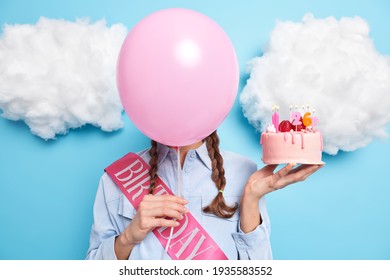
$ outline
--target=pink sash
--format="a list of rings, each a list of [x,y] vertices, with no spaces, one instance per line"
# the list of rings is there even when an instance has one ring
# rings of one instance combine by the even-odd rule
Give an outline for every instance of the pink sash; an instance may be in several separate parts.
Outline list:
[[[173,232],[172,237],[168,251],[169,256],[174,260],[227,260],[227,257],[215,242],[192,215],[188,212],[179,222],[179,226],[175,227]],[[150,183],[149,171],[150,167],[142,158],[135,154],[129,153],[109,166],[105,170],[131,203],[136,210],[146,194],[147,196]],[[153,229],[153,232],[164,248],[165,248],[169,238],[171,228],[163,227]],[[172,192],[159,177],[153,195],[173,194]]]

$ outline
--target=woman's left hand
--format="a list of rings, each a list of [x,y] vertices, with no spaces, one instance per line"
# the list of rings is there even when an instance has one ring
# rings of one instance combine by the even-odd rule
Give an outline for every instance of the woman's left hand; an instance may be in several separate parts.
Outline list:
[[[275,173],[275,170],[278,165],[268,165],[252,174],[249,178],[244,190],[241,203],[241,215],[240,219],[242,231],[246,233],[253,231],[262,221],[261,213],[259,212],[258,203],[261,197],[273,191],[284,188],[288,185],[304,180],[323,166],[321,165],[301,165],[295,168],[296,164],[289,163],[285,166]]]
[[[297,167],[296,168],[296,164],[289,163],[278,171],[274,173],[274,172],[278,165],[268,165],[252,174],[249,179],[246,188],[246,193],[259,199],[266,194],[276,190],[281,189],[291,184],[298,182],[303,181],[312,174],[321,168],[324,165],[307,165],[303,164]]]

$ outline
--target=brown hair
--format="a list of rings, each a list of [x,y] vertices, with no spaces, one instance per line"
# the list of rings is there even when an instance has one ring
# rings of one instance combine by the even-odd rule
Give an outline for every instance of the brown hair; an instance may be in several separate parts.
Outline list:
[[[210,205],[203,208],[204,213],[210,213],[222,218],[229,218],[233,216],[238,207],[237,203],[233,206],[228,206],[225,201],[222,193],[224,189],[226,184],[225,171],[223,165],[223,159],[220,153],[219,148],[219,138],[216,131],[214,132],[203,140],[207,143],[206,144],[212,167],[212,171],[211,178],[215,184],[215,185],[218,190],[217,196],[213,200]],[[152,140],[151,143],[152,147],[149,151],[151,158],[149,162],[150,168],[150,184],[149,193],[153,193],[156,186],[157,174],[157,164],[158,160],[157,145],[156,141]]]

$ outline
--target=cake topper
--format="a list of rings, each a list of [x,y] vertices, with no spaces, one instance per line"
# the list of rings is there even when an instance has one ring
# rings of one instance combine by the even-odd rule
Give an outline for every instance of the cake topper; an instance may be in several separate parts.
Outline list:
[[[314,132],[316,131],[315,127],[318,123],[318,117],[314,116],[315,109],[310,110],[310,104],[304,105],[301,106],[303,114],[298,110],[299,106],[295,104],[295,109],[296,110],[292,111],[293,105],[290,104],[289,109],[290,111],[289,116],[289,120],[284,120],[279,123],[279,106],[275,105],[272,106],[272,125],[274,128],[276,133],[281,132],[299,131],[308,132]],[[267,125],[266,132],[273,132],[271,125]]]

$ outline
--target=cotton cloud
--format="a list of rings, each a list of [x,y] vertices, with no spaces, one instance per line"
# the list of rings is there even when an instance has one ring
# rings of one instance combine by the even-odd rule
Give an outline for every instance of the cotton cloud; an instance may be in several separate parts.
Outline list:
[[[116,61],[120,47],[127,33],[125,26],[118,24],[107,27],[104,19],[91,24],[86,20],[80,20],[73,22],[62,20],[50,19],[42,17],[35,25],[5,25],[3,32],[0,36],[0,107],[3,117],[13,120],[23,120],[30,127],[31,132],[45,139],[55,138],[56,134],[65,134],[71,128],[76,128],[88,124],[98,127],[105,131],[113,131],[123,126],[122,115],[122,108],[116,88]]]
[[[244,113],[250,122],[257,130],[263,130],[267,123],[271,123],[271,114],[272,106],[276,104],[280,107],[280,113],[288,116],[290,104],[307,104],[316,109],[316,114],[319,119],[318,128],[322,130],[324,142],[324,151],[330,154],[336,154],[339,150],[350,151],[366,146],[375,138],[387,138],[386,128],[390,120],[390,61],[388,56],[384,56],[377,52],[372,41],[369,36],[369,27],[366,21],[358,17],[337,20],[333,17],[318,20],[308,13],[301,22],[278,22],[271,34],[269,43],[262,56],[254,58],[249,64],[250,77],[247,82],[240,97]]]

